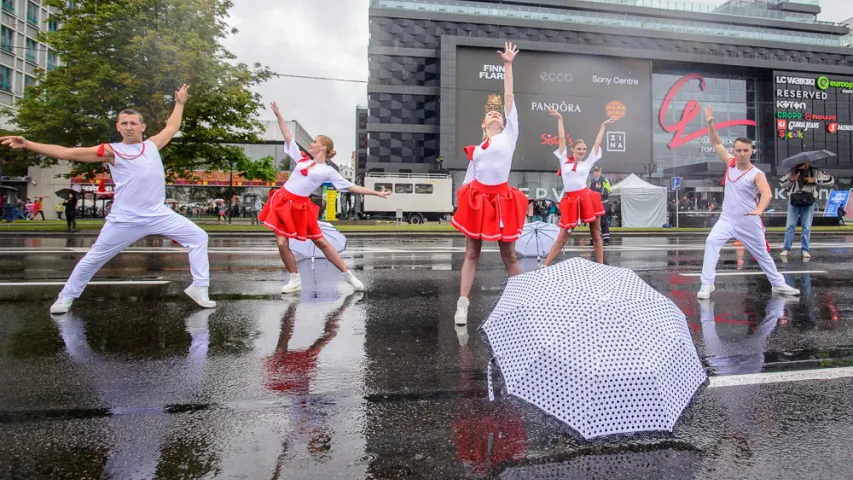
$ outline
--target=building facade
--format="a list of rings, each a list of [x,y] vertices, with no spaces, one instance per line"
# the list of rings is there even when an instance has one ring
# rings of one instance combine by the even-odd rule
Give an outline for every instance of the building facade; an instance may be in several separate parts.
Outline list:
[[[35,41],[39,31],[54,31],[57,27],[56,23],[49,21],[50,8],[42,4],[41,0],[3,0],[0,9],[0,107],[13,106],[24,94],[24,90],[35,81],[35,69],[51,70],[58,66],[59,60],[55,53],[49,50],[45,44]]]
[[[490,95],[502,95],[503,66],[495,52],[507,39],[518,43],[522,53],[515,63],[516,97],[521,132],[510,183],[539,198],[553,197],[562,187],[552,153],[557,142],[556,126],[546,109],[557,105],[566,119],[569,141],[579,138],[592,142],[599,124],[610,116],[622,117],[608,132],[602,166],[616,180],[632,172],[654,183],[669,185],[669,176],[683,176],[689,194],[701,198],[719,194],[722,169],[708,142],[702,109],[713,104],[719,129],[726,145],[745,135],[755,140],[755,163],[774,177],[777,162],[799,151],[829,149],[839,154],[826,168],[841,178],[837,188],[850,188],[853,162],[853,51],[844,46],[851,36],[849,26],[815,20],[820,8],[817,1],[732,0],[717,7],[687,1],[573,0],[518,0],[513,2],[450,0],[371,0],[367,136],[368,148],[363,170],[425,172],[444,167],[460,185],[468,162],[462,148],[481,139],[480,123]]]

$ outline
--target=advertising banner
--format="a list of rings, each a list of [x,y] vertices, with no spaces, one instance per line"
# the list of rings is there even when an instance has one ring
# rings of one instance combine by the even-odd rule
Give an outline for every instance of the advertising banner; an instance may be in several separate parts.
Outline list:
[[[846,212],[848,203],[850,196],[850,190],[835,190],[830,193],[823,216],[826,217],[838,217],[838,208],[843,206],[843,210]]]
[[[558,144],[556,119],[549,115],[548,109],[553,107],[563,115],[569,145],[581,138],[591,148],[602,122],[615,115],[619,120],[609,127],[601,146],[603,151],[602,168],[613,173],[641,172],[651,161],[651,68],[649,61],[598,56],[522,51],[513,64],[515,101],[518,110],[520,135],[514,157],[513,170],[557,170],[558,160],[552,155]],[[457,52],[457,134],[458,154],[446,161],[445,168],[466,169],[468,160],[462,149],[464,145],[481,143],[483,134],[481,126],[486,109],[503,108],[503,64],[494,49],[460,48]]]
[[[853,77],[776,71],[773,78],[775,105],[775,118],[777,162],[801,152],[826,149],[836,153],[840,162],[849,164],[853,145]]]

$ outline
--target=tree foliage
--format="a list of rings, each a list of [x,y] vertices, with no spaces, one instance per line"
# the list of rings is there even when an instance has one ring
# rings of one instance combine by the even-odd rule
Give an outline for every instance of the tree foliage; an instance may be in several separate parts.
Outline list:
[[[268,79],[272,72],[257,63],[251,67],[235,61],[235,57],[220,44],[227,35],[237,33],[224,22],[233,3],[228,0],[79,0],[73,3],[62,0],[45,0],[45,4],[57,8],[51,19],[61,26],[54,32],[41,32],[39,39],[58,55],[62,64],[52,71],[39,73],[38,82],[27,89],[13,120],[21,133],[36,141],[71,146],[87,146],[121,139],[115,128],[116,113],[125,108],[133,108],[143,113],[147,135],[153,135],[163,128],[174,106],[173,95],[183,82],[190,85],[190,98],[186,105],[181,133],[161,153],[169,176],[178,176],[198,168],[221,169],[238,164],[247,166],[246,172],[265,172],[265,168],[247,168],[251,161],[240,148],[229,148],[226,143],[254,143],[261,128],[256,117],[262,100],[251,88]],[[100,170],[100,165],[77,164],[75,172],[93,174]],[[38,159],[41,164],[55,163],[53,159]]]

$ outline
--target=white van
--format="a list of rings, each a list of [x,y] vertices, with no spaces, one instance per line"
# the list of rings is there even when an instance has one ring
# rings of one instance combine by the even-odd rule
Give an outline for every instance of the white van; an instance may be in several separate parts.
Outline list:
[[[366,218],[396,218],[397,210],[401,211],[403,218],[411,224],[422,224],[425,220],[434,221],[439,220],[453,212],[453,204],[452,199],[453,191],[452,178],[446,174],[420,174],[375,172],[366,174],[364,180],[365,188],[378,191],[389,191],[393,193],[386,200],[376,196],[364,196],[363,205],[363,213]]]

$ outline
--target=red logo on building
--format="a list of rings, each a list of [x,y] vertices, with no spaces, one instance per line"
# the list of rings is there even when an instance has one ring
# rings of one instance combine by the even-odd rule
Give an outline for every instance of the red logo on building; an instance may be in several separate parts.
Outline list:
[[[674,149],[710,133],[707,127],[685,135],[685,130],[688,126],[701,111],[701,105],[695,100],[690,100],[682,113],[680,121],[673,125],[666,125],[666,116],[669,106],[680,89],[687,83],[693,80],[698,80],[701,91],[706,90],[706,81],[700,73],[691,73],[678,80],[668,92],[661,106],[659,117],[660,126],[667,132],[673,133],[673,138],[668,144],[669,149]],[[719,130],[734,126],[756,126],[756,122],[748,119],[732,120],[716,123],[715,127]]]
[[[787,130],[787,120],[781,119],[779,120],[777,120],[777,130]]]
[[[837,133],[838,129],[838,123],[834,122],[832,122],[827,125],[827,130],[828,132],[833,134]]]

